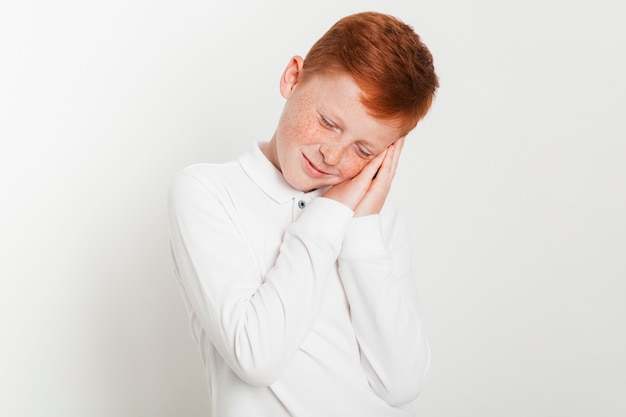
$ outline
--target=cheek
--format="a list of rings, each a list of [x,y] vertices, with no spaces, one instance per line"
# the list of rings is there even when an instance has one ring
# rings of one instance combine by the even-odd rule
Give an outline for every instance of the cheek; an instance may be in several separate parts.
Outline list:
[[[315,106],[309,97],[305,96],[288,103],[282,115],[281,122],[281,135],[285,142],[295,146],[316,143],[323,137],[320,131],[320,126],[318,121],[314,112],[309,110]]]
[[[350,179],[358,175],[368,162],[368,161],[361,158],[355,155],[350,155],[345,158],[341,173],[342,173],[342,179],[345,180]]]
[[[315,120],[310,120],[303,118],[293,117],[286,120],[282,127],[280,134],[284,141],[291,146],[298,146],[319,143],[324,137],[319,128],[319,123]]]

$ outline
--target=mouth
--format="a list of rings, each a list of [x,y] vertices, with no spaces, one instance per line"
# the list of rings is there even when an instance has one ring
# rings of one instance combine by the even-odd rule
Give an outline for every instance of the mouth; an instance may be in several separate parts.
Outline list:
[[[312,177],[319,178],[325,177],[330,175],[332,175],[320,169],[308,159],[306,155],[302,154],[303,160],[303,162],[305,169]]]

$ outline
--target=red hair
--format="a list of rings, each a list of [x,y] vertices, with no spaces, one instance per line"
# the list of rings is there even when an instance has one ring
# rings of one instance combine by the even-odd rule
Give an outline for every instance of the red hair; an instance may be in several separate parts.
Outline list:
[[[350,74],[363,93],[361,101],[373,117],[392,122],[400,128],[404,135],[410,132],[426,114],[430,108],[439,85],[431,53],[411,27],[392,16],[375,12],[364,12],[345,17],[334,24],[311,48],[304,60],[303,81],[316,74],[329,74],[340,72]]]

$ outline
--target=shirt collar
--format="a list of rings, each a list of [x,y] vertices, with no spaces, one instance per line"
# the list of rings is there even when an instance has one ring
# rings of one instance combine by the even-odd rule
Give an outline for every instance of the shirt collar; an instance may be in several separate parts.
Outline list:
[[[280,204],[306,195],[312,198],[320,196],[328,188],[319,189],[306,193],[296,189],[287,183],[282,174],[267,158],[263,153],[260,148],[261,143],[256,143],[253,147],[252,151],[241,155],[238,160],[242,168],[254,183],[271,198]]]

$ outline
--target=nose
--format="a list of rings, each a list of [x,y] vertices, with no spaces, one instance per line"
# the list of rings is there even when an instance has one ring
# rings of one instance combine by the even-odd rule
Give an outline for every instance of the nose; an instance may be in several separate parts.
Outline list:
[[[340,163],[343,156],[343,151],[342,147],[337,144],[330,143],[320,144],[319,150],[323,157],[324,163],[330,166],[335,166]]]

